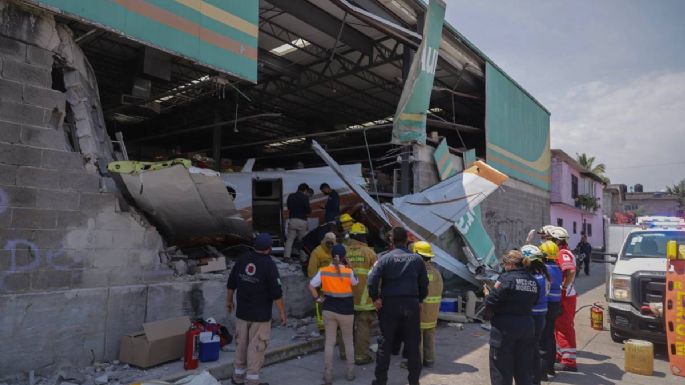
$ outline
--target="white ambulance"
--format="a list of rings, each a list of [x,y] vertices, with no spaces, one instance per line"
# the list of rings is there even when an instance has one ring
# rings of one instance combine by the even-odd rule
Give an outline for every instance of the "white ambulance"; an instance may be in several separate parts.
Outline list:
[[[628,234],[616,259],[613,271],[608,282],[608,295],[611,338],[616,342],[622,342],[626,339],[637,338],[661,344],[666,344],[666,336],[662,315],[665,284],[666,258],[666,245],[668,241],[675,240],[680,244],[685,243],[685,220],[677,217],[655,217],[639,217],[635,228]]]

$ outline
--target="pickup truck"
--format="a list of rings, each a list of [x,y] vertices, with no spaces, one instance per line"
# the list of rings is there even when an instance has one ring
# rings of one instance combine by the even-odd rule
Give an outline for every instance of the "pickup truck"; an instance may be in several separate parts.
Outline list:
[[[685,243],[685,219],[670,217],[640,217],[636,228],[632,229],[625,239],[616,259],[614,268],[607,283],[611,339],[617,343],[629,338],[638,338],[660,344],[666,344],[666,337],[662,315],[654,310],[663,306],[666,265],[666,246],[668,241],[674,240],[680,244]]]

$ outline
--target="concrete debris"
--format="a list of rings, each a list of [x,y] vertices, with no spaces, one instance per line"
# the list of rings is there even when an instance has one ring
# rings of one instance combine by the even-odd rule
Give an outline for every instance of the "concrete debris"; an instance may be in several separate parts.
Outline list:
[[[440,312],[437,319],[450,322],[465,323],[469,322],[468,319],[465,314],[461,313],[456,313]]]
[[[174,271],[176,275],[186,275],[188,272],[188,264],[186,261],[182,260],[176,260],[169,263],[170,266]]]
[[[464,324],[462,323],[451,322],[446,325],[449,327],[457,328],[456,329],[461,331],[464,330]]]
[[[67,382],[81,384],[85,382],[85,375],[83,374],[77,369],[73,367],[67,367],[61,369],[58,373],[58,380],[61,380]]]
[[[109,376],[107,373],[105,374],[95,378],[95,383],[99,385],[103,385],[108,383],[109,381]]]

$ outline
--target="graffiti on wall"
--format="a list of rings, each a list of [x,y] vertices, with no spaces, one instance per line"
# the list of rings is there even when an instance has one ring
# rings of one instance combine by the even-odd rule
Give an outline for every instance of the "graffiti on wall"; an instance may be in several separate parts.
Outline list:
[[[495,210],[487,210],[485,213],[486,228],[490,231],[495,243],[496,250],[496,254],[500,255],[506,251],[515,248],[519,248],[525,243],[529,230],[536,227],[526,223],[520,218],[508,218],[498,215]]]
[[[72,260],[66,263],[58,258],[65,254],[65,250],[61,247],[57,249],[42,249],[37,245],[29,240],[25,239],[10,239],[5,242],[3,250],[9,252],[2,256],[7,259],[6,268],[0,271],[0,292],[6,292],[8,289],[5,284],[7,278],[15,274],[30,272],[40,270],[50,269],[58,271],[75,270],[79,262]],[[8,193],[0,187],[0,215],[4,214],[7,210],[10,204],[10,198]],[[22,258],[24,250],[28,256],[28,259]]]

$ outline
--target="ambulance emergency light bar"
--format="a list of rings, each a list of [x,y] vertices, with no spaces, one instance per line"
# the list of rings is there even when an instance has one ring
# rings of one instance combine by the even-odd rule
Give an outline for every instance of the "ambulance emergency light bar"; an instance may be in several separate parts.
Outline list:
[[[685,229],[685,219],[677,217],[655,216],[646,216],[642,217],[638,217],[636,223],[644,229],[652,228],[677,229]]]

